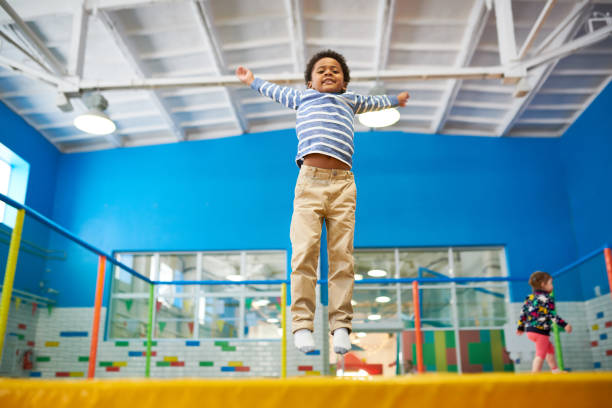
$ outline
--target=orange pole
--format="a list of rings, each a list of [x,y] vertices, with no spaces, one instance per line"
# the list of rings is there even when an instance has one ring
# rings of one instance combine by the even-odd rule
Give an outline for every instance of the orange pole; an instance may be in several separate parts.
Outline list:
[[[106,258],[103,256],[99,256],[98,271],[96,287],[93,322],[88,371],[88,378],[94,378],[97,352],[99,328],[101,308],[105,274],[105,266]]]
[[[423,354],[423,348],[420,315],[419,297],[418,282],[414,280],[412,284],[413,304],[415,319],[415,327],[416,347],[416,351],[417,369],[418,373],[424,373]]]
[[[610,248],[605,248],[604,251],[605,262],[607,271],[608,280],[610,288],[610,294],[612,297],[612,252]]]

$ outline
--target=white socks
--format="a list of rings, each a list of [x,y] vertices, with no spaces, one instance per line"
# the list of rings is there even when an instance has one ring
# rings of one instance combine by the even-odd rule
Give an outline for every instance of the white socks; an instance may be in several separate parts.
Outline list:
[[[339,328],[334,331],[333,336],[333,340],[334,352],[338,354],[346,354],[351,348],[351,344],[349,336],[348,328]]]
[[[311,331],[307,329],[300,329],[293,334],[294,338],[294,344],[301,352],[306,353],[314,351],[315,347],[314,339]],[[351,344],[348,329],[346,328],[339,328],[334,331],[333,336],[333,340],[334,352],[338,354],[346,354],[351,348]]]
[[[310,330],[306,329],[301,329],[296,331],[293,335],[294,335],[294,343],[295,347],[299,349],[301,352],[306,353],[313,351],[315,348],[314,339]]]

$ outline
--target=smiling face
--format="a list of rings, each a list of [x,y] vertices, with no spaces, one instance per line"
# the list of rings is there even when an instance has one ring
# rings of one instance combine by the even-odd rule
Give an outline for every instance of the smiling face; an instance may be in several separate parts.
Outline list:
[[[321,59],[316,62],[312,70],[312,80],[308,82],[308,88],[314,89],[323,93],[338,93],[346,90],[346,85],[344,81],[344,75],[340,64],[333,58],[326,57]]]

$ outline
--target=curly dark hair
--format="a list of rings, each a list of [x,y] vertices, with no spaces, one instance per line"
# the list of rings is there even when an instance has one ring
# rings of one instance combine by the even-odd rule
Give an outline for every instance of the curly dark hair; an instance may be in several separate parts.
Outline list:
[[[320,60],[324,58],[331,58],[336,60],[340,65],[343,72],[344,81],[347,86],[350,81],[350,71],[345,59],[342,55],[332,50],[328,49],[328,50],[321,51],[312,56],[308,62],[305,70],[304,75],[306,86],[312,79],[312,71],[316,63]]]
[[[544,284],[549,281],[548,280],[552,278],[551,275],[546,272],[541,271],[537,271],[533,273],[532,273],[529,279],[529,285],[535,290],[542,290]]]

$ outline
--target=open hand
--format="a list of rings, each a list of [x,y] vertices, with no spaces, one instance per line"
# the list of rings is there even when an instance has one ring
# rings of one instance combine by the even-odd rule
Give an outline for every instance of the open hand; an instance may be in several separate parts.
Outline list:
[[[403,107],[406,106],[406,101],[408,100],[410,96],[408,92],[400,92],[402,93],[398,94],[399,106]]]
[[[567,324],[564,329],[567,333],[571,333],[573,329],[571,325],[569,324]]]
[[[524,334],[524,331],[521,331],[517,330],[516,333],[519,337],[520,336]]]
[[[254,75],[253,74],[249,69],[242,66],[239,66],[236,70],[236,75],[240,81],[244,83],[249,86],[250,86],[254,79]]]

